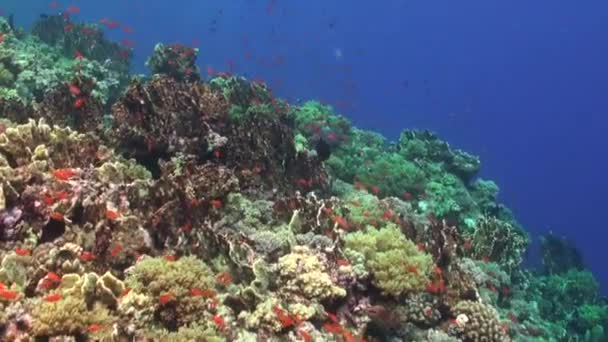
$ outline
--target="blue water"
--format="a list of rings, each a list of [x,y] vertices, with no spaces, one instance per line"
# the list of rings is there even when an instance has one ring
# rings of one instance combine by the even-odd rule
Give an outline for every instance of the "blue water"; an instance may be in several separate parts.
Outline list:
[[[607,291],[608,229],[606,217],[608,186],[608,157],[605,133],[608,128],[608,20],[608,2],[601,0],[571,1],[525,0],[465,0],[461,1],[417,0],[398,1],[320,0],[297,1],[281,0],[178,0],[126,0],[59,2],[60,9],[71,5],[80,6],[79,20],[97,20],[107,17],[133,27],[133,35],[117,30],[108,33],[115,39],[129,38],[136,41],[134,71],[146,73],[144,62],[156,42],[179,42],[200,47],[199,65],[204,72],[208,67],[227,71],[231,64],[234,72],[266,80],[278,95],[294,101],[315,98],[331,104],[360,127],[376,130],[395,140],[402,128],[427,128],[438,132],[453,145],[481,156],[483,163],[482,177],[493,179],[501,186],[501,198],[534,236],[552,231],[572,239],[581,249],[587,262]],[[48,1],[2,0],[0,7],[5,13],[15,13],[17,25],[27,27],[41,13],[53,13]]]

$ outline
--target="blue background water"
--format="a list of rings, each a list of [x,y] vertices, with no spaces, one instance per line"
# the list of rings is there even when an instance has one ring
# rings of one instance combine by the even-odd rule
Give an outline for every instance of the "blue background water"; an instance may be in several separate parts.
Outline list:
[[[376,130],[395,140],[402,128],[427,128],[438,132],[454,145],[481,156],[483,163],[481,176],[495,180],[501,187],[501,198],[516,214],[528,231],[535,235],[550,231],[572,238],[583,250],[586,261],[608,290],[608,271],[603,260],[608,260],[606,212],[608,187],[608,158],[606,141],[608,97],[608,2],[601,0],[572,1],[524,0],[387,0],[381,1],[337,0],[290,1],[286,0],[126,0],[59,2],[61,9],[73,4],[82,8],[78,18],[97,21],[105,16],[132,27],[134,34],[127,34],[118,29],[108,33],[117,40],[127,37],[137,42],[134,70],[145,73],[144,61],[157,41],[200,45],[200,69],[228,70],[231,62],[238,73],[265,79],[278,95],[294,101],[301,99],[319,99],[332,105],[359,126]],[[6,13],[15,12],[18,25],[28,26],[41,13],[52,13],[48,1],[3,0],[0,7]]]

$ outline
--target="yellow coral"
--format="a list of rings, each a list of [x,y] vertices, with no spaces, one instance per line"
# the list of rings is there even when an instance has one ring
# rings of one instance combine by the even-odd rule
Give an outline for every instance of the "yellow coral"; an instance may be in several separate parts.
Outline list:
[[[406,238],[394,224],[389,224],[384,228],[377,230],[369,227],[365,232],[358,232],[349,234],[345,237],[347,256],[357,255],[359,263],[363,258],[366,268],[372,273],[374,284],[386,293],[393,295],[399,295],[406,292],[423,290],[428,282],[428,275],[433,265],[432,257],[428,254],[420,251],[414,243]]]
[[[335,285],[327,272],[325,267],[317,255],[307,247],[299,246],[294,248],[291,253],[280,258],[278,265],[282,283],[284,284],[283,290],[297,294],[301,294],[310,299],[316,299],[321,300],[333,297],[342,297],[346,295],[346,290]]]
[[[34,306],[32,313],[32,329],[35,336],[42,336],[65,335],[84,333],[88,327],[93,324],[98,324],[107,327],[111,326],[115,320],[110,316],[109,310],[99,303],[94,304],[90,310],[83,299],[77,296],[66,296],[60,300],[53,302],[49,302],[45,301],[38,305]]]

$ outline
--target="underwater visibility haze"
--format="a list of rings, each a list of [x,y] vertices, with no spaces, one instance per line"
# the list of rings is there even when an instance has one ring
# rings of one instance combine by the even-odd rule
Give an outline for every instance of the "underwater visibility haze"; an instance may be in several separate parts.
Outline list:
[[[606,140],[608,97],[608,3],[599,0],[569,1],[393,0],[376,1],[196,0],[21,1],[3,0],[0,4],[0,341],[412,341],[455,342],[608,341],[606,195],[608,191]]]

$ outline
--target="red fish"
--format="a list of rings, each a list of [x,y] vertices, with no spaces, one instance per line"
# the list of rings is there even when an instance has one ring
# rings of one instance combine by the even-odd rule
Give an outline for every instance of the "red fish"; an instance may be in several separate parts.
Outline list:
[[[80,8],[76,6],[71,6],[66,9],[66,13],[73,14],[79,14],[80,12]]]
[[[295,323],[294,319],[290,317],[288,313],[287,313],[278,306],[276,304],[273,308],[273,310],[275,314],[279,320],[283,328],[287,328],[295,324]]]
[[[211,200],[210,202],[211,206],[217,209],[221,208],[222,207],[222,203],[221,200]]]
[[[129,34],[133,33],[133,29],[129,26],[122,26],[123,33],[124,32]]]
[[[16,254],[20,256],[27,256],[31,255],[31,253],[30,251],[25,249],[17,248],[15,251]]]
[[[346,230],[350,229],[349,228],[349,225],[347,221],[343,217],[339,216],[334,216],[333,218],[334,222],[338,224],[341,227]]]
[[[107,211],[106,209],[106,218],[109,220],[116,220],[119,216],[119,215],[116,211],[108,209]]]
[[[69,193],[65,191],[60,191],[55,194],[55,199],[60,200],[64,200],[69,198]]]
[[[74,83],[69,86],[70,93],[74,96],[79,96],[81,93],[81,91],[79,87]]]
[[[215,296],[216,294],[216,292],[214,290],[210,289],[202,289],[194,288],[190,290],[190,294],[193,296],[199,296],[205,298],[211,298]]]
[[[66,168],[64,169],[58,169],[54,171],[53,172],[53,176],[57,179],[62,181],[66,181],[78,173],[73,169]]]
[[[86,105],[86,99],[82,97],[78,98],[77,98],[73,105],[73,108],[78,109],[80,109]]]
[[[175,255],[165,255],[164,258],[165,261],[172,262],[176,261],[177,259]]]
[[[120,42],[125,46],[128,47],[135,47],[136,43],[135,41],[125,38]]]
[[[91,261],[95,259],[96,259],[95,253],[94,255],[93,253],[86,251],[85,251],[81,253],[80,258],[83,261]]]
[[[96,332],[98,331],[107,328],[103,325],[99,324],[92,324],[88,326],[86,330],[88,332]]]
[[[221,272],[216,278],[217,282],[222,285],[225,286],[227,286],[231,284],[232,282],[232,277],[229,273],[225,272]]]
[[[225,325],[225,320],[219,315],[214,315],[212,319],[218,328],[218,329],[222,331],[225,330],[226,326]]]
[[[122,250],[122,245],[118,244],[110,251],[111,256],[114,257],[118,255]]]
[[[19,297],[19,295],[17,292],[1,289],[0,290],[0,298],[6,299],[9,300],[15,299]]]
[[[56,1],[52,2],[49,5],[50,8],[57,8],[59,7],[59,3]]]
[[[74,26],[71,24],[65,24],[64,27],[64,32],[71,32],[73,30]]]
[[[50,218],[56,221],[62,222],[64,221],[64,217],[62,213],[58,212],[53,212],[50,214]]]
[[[62,299],[62,295],[60,293],[56,293],[54,294],[53,294],[46,296],[44,300],[48,302],[56,302]]]
[[[79,60],[83,60],[84,57],[82,53],[78,50],[77,49],[74,53],[74,57]]]
[[[170,292],[163,294],[159,297],[159,301],[161,305],[163,305],[173,300],[173,294]]]

